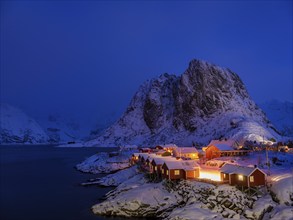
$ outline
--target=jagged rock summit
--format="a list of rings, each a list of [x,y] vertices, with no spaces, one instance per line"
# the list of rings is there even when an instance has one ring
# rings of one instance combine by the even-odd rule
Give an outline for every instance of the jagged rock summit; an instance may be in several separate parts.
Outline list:
[[[125,112],[118,121],[111,126],[102,134],[98,138],[88,142],[87,145],[112,146],[131,144],[150,146],[161,143],[175,143],[179,145],[190,145],[194,143],[206,144],[212,139],[216,139],[222,137],[233,138],[239,141],[248,140],[254,140],[259,141],[264,138],[279,137],[276,130],[266,117],[249,96],[247,91],[243,83],[237,74],[226,68],[223,68],[207,62],[195,59],[191,61],[186,71],[181,76],[171,75],[166,73],[154,79],[149,80],[142,84],[134,96]]]

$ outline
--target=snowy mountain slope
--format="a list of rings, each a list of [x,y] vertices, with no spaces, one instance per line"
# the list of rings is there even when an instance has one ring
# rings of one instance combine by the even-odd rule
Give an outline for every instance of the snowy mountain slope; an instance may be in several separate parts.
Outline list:
[[[49,137],[49,142],[54,143],[58,143],[72,141],[77,141],[81,139],[82,135],[86,135],[84,131],[82,131],[81,127],[78,123],[73,120],[67,120],[58,115],[50,115],[44,119],[38,119],[38,121],[45,131]]]
[[[144,145],[153,145],[159,143],[175,143],[181,145],[190,145],[194,143],[206,144],[212,139],[216,139],[222,137],[235,138],[240,141],[245,139],[261,141],[263,136],[266,138],[280,138],[276,130],[268,120],[265,115],[250,98],[243,83],[237,74],[228,69],[219,67],[208,62],[197,60],[192,60],[187,69],[181,76],[170,75],[166,73],[157,78],[147,81],[142,85],[134,96],[122,117],[97,138],[86,143],[89,146],[97,145],[102,146],[113,146],[129,144]]]
[[[291,102],[283,102],[276,100],[272,100],[259,104],[259,105],[263,110],[266,114],[267,116],[274,125],[280,131],[282,135],[293,137],[293,103]]]
[[[0,129],[1,127],[0,136],[0,143],[28,143],[30,144],[43,143],[47,142],[48,138],[47,134],[44,131],[36,121],[28,116],[20,110],[7,104],[0,104]]]

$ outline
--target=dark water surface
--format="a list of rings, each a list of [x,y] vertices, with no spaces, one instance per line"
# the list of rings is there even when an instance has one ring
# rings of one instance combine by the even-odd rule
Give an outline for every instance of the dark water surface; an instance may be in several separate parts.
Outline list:
[[[49,146],[0,146],[0,220],[19,220],[23,219],[34,220],[52,220],[56,219],[71,220],[93,220],[110,219],[108,218],[94,215],[90,210],[91,206],[99,202],[103,195],[114,188],[108,187],[105,188],[96,186],[85,187],[78,185],[91,178],[95,178],[103,175],[84,174],[74,169],[75,165],[97,152],[114,150],[113,149],[97,148],[60,148]],[[115,220],[122,218],[109,218]]]

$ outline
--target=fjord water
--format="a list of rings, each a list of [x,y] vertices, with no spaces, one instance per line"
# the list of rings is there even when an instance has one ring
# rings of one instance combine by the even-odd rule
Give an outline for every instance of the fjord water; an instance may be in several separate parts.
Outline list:
[[[24,219],[35,220],[39,219],[46,220],[66,219],[73,220],[95,220],[108,219],[105,217],[95,215],[90,211],[91,206],[101,201],[104,195],[114,188],[94,186],[86,187],[80,186],[80,184],[91,178],[95,178],[103,176],[103,174],[95,175],[82,173],[74,169],[75,165],[97,152],[114,150],[107,148],[59,148],[51,146],[0,146],[0,220],[15,220]],[[116,220],[121,218],[112,218]]]

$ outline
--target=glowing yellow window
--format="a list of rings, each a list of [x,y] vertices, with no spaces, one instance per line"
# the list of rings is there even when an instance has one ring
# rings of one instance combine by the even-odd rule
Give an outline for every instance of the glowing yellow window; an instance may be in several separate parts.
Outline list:
[[[238,175],[238,179],[239,181],[243,181],[243,175]]]
[[[162,169],[162,174],[164,174],[164,169]]]
[[[223,174],[223,177],[226,178],[226,174]]]
[[[167,175],[169,175],[169,171],[167,169],[166,174]]]
[[[155,165],[155,171],[157,171],[157,167]]]
[[[254,176],[250,176],[250,182],[254,182]]]
[[[179,170],[175,170],[174,173],[174,175],[180,175],[180,171]]]

